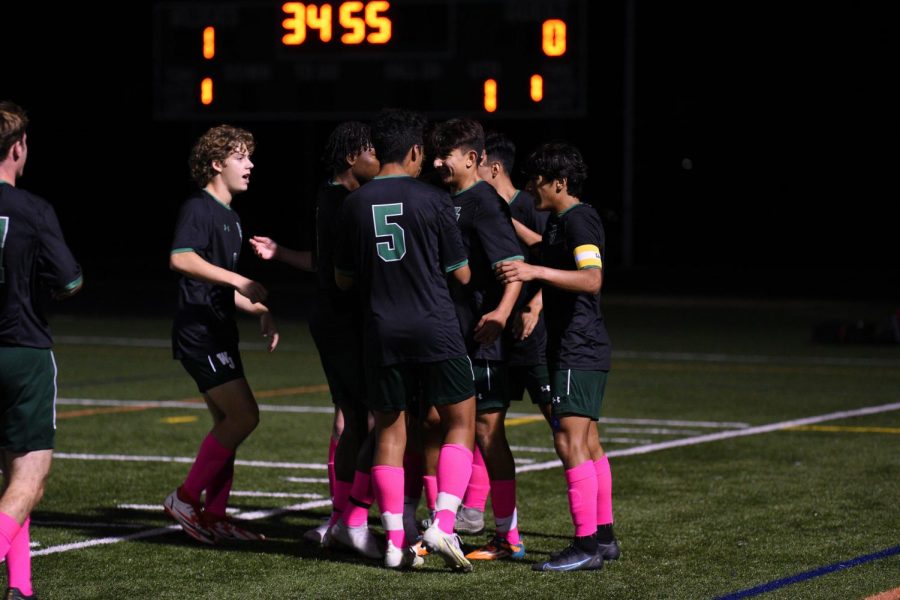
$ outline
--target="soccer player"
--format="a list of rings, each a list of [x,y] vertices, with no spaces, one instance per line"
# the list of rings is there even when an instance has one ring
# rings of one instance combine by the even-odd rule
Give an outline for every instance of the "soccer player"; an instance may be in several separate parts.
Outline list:
[[[416,396],[437,409],[444,432],[437,473],[438,496],[434,521],[423,535],[423,543],[430,553],[438,553],[453,570],[470,571],[472,567],[462,551],[452,525],[471,471],[475,404],[472,372],[448,288],[447,272],[464,285],[470,276],[465,250],[454,222],[453,207],[446,193],[415,178],[422,168],[424,119],[418,114],[395,109],[382,111],[371,125],[372,141],[382,166],[377,177],[351,194],[343,206],[344,226],[334,278],[343,290],[356,286],[364,300],[364,335],[367,370],[367,401],[375,416],[376,447],[372,470],[372,480],[387,540],[384,565],[389,568],[416,567],[423,562],[406,538],[403,523],[404,495],[404,455],[407,444],[406,413]]]
[[[55,441],[56,368],[50,331],[39,305],[38,283],[48,286],[56,300],[76,294],[82,286],[81,270],[66,244],[55,212],[49,202],[15,186],[23,174],[28,154],[27,133],[28,119],[24,110],[12,102],[0,102],[0,411],[0,448],[2,452],[3,488],[0,497],[0,557],[5,558],[9,584],[3,598],[14,600],[33,599],[29,529],[31,513],[43,495],[45,482],[49,473]]]
[[[317,303],[310,322],[310,329],[319,354],[335,407],[335,415],[329,451],[329,476],[333,506],[331,518],[321,525],[306,532],[304,538],[323,544],[329,529],[343,516],[345,525],[333,531],[336,540],[352,547],[369,557],[380,558],[381,553],[367,527],[368,509],[373,501],[370,481],[371,443],[364,444],[369,429],[368,410],[364,403],[364,381],[359,374],[363,372],[361,315],[357,294],[337,289],[334,277],[334,260],[337,240],[341,230],[341,209],[347,195],[378,174],[379,162],[372,147],[368,125],[354,121],[339,123],[326,142],[322,160],[332,172],[332,177],[319,187],[316,203],[316,256],[287,248],[266,237],[255,236],[249,240],[257,255],[265,260],[276,259],[303,270],[316,270],[318,286]]]
[[[268,351],[274,351],[280,339],[273,317],[263,303],[268,293],[262,285],[235,272],[242,243],[241,222],[231,205],[236,195],[247,190],[253,165],[250,158],[256,146],[251,132],[227,125],[221,125],[210,129],[200,137],[192,150],[189,163],[192,176],[200,189],[183,203],[177,222],[170,255],[170,268],[180,273],[178,306],[172,331],[173,353],[195,381],[213,417],[214,426],[205,438],[185,481],[164,500],[164,509],[194,539],[210,545],[220,540],[260,540],[262,536],[247,530],[225,515],[232,484],[236,449],[258,425],[259,409],[245,377],[238,347],[238,329],[235,320],[236,308],[259,317],[262,335],[268,338]],[[205,503],[201,508],[200,499],[205,490]]]
[[[601,446],[597,426],[610,364],[611,345],[600,308],[600,295],[605,237],[600,217],[591,206],[580,201],[587,169],[578,150],[570,144],[544,144],[527,158],[524,169],[536,198],[537,209],[551,212],[541,243],[541,266],[520,262],[504,262],[496,269],[500,281],[540,282],[543,290],[548,339],[547,356],[550,373],[555,448],[565,468],[570,509],[576,536],[569,546],[546,561],[534,564],[532,569],[540,571],[600,570],[604,560],[614,560],[621,554],[612,529],[612,484],[608,461]]]
[[[543,301],[541,287],[534,282],[523,286],[513,318],[513,326],[504,331],[509,334],[508,379],[510,399],[521,400],[527,388],[532,403],[538,406],[550,423],[550,396],[549,375],[546,364],[546,332],[542,309]],[[534,197],[526,191],[517,189],[510,178],[515,160],[516,147],[508,137],[498,132],[489,132],[485,139],[485,156],[478,168],[479,176],[490,184],[508,203],[523,255],[529,263],[535,263],[536,257],[531,251],[531,247],[540,242],[540,233],[544,230],[547,220],[547,214],[536,210]]]
[[[471,284],[453,297],[467,349],[474,366],[477,397],[476,441],[488,476],[497,534],[481,548],[468,554],[466,558],[484,560],[503,558],[522,559],[526,553],[517,528],[515,465],[506,437],[504,422],[509,403],[506,366],[507,353],[500,337],[516,304],[522,286],[520,282],[498,283],[493,269],[503,261],[522,261],[523,257],[511,221],[508,203],[487,183],[478,176],[477,168],[484,152],[484,133],[481,124],[471,118],[456,118],[437,125],[432,132],[431,139],[435,154],[434,167],[450,189],[460,231],[468,252],[472,277]],[[465,518],[471,516],[461,511],[456,526],[458,531],[477,531],[479,524],[483,529],[483,512],[479,513],[481,523],[473,523]]]

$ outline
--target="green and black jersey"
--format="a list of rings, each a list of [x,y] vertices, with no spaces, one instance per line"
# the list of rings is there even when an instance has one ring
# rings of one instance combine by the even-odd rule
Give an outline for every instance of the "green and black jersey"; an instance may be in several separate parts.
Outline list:
[[[551,369],[610,370],[611,344],[600,308],[600,294],[574,293],[549,285],[543,285],[543,300],[548,334],[547,349],[548,365]],[[558,270],[602,269],[602,264],[605,242],[604,230],[599,216],[594,208],[587,204],[579,203],[561,213],[550,215],[543,237],[541,258],[543,265]]]
[[[217,285],[181,275],[179,282],[179,298],[172,332],[173,354],[176,359],[187,357],[202,358],[212,353],[228,350],[237,351],[238,331],[235,319],[234,289],[228,286]],[[242,245],[241,219],[232,209],[202,189],[185,201],[180,210],[171,247],[171,254],[193,251],[210,264],[235,272]]]
[[[69,291],[81,285],[81,269],[65,242],[55,211],[47,201],[22,189],[0,182],[0,345],[39,348],[50,348],[52,344],[51,334],[46,320],[40,308],[36,292],[39,284],[58,292]]]

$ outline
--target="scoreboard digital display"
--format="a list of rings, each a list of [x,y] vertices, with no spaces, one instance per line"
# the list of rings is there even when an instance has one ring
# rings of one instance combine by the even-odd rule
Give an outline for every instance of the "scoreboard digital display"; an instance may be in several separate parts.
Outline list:
[[[493,114],[505,118],[583,118],[586,114],[588,37],[587,0],[384,0],[333,2],[287,2],[283,1],[161,2],[154,4],[154,115],[160,121],[207,119],[266,119],[366,118],[385,106],[411,107],[432,116]]]

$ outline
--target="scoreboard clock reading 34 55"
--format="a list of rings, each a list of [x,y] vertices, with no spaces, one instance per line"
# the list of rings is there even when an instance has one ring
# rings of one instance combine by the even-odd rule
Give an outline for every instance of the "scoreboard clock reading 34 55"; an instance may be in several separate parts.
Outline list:
[[[580,118],[586,116],[587,34],[587,0],[356,0],[341,2],[287,2],[283,1],[161,2],[154,4],[154,113],[157,120],[236,119],[280,120],[365,118],[386,105],[412,108],[434,116],[493,114],[506,118]]]

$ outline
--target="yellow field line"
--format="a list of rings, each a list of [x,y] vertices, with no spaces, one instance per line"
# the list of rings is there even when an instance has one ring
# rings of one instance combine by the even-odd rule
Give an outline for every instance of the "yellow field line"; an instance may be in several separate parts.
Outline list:
[[[868,597],[864,600],[900,600],[900,587],[890,590]]]
[[[530,416],[507,419],[505,422],[505,427],[508,427],[532,423],[538,421],[544,421],[544,417],[541,415],[537,415],[535,416]]]
[[[874,427],[846,426],[808,425],[810,426],[802,426],[787,428],[787,430],[805,430],[812,431],[835,432],[872,433],[881,433],[900,434],[900,428]]]
[[[58,419],[62,419],[127,412],[133,412],[146,410],[159,407],[151,405],[138,404],[134,406],[112,407],[94,408],[60,412],[56,415]],[[254,393],[256,398],[265,398],[323,392],[327,392],[329,388],[326,384],[318,384],[316,385],[273,389]],[[204,402],[203,397],[190,397],[178,401],[181,402],[189,402],[200,403]]]

